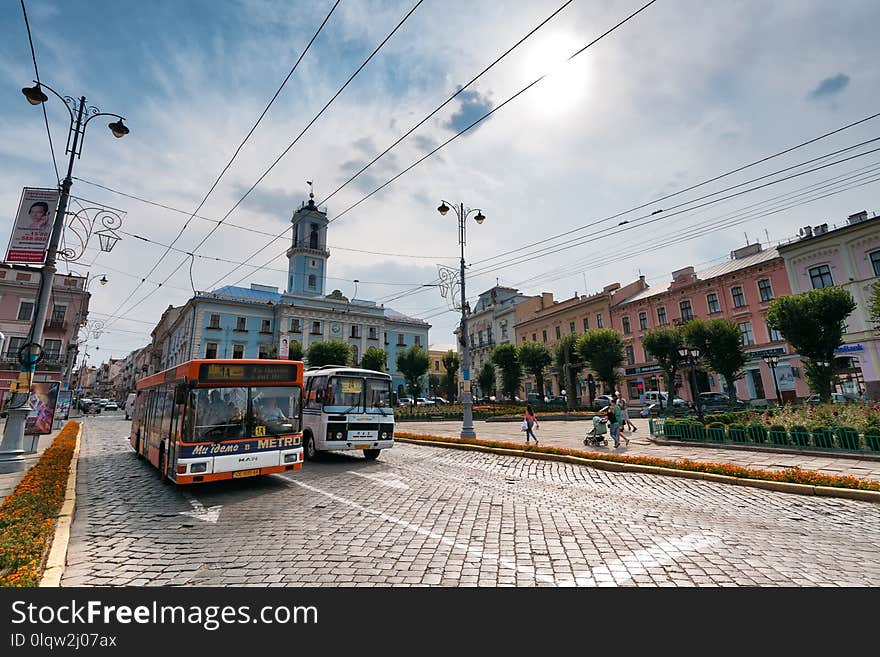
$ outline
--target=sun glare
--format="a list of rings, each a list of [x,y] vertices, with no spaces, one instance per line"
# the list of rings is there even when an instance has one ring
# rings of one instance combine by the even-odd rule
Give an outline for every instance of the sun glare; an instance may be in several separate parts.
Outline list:
[[[572,37],[564,34],[544,39],[532,49],[525,59],[524,74],[529,82],[543,75],[547,76],[529,92],[532,105],[542,113],[556,114],[570,110],[581,102],[586,95],[589,65],[585,53],[569,61],[569,57],[583,46]]]

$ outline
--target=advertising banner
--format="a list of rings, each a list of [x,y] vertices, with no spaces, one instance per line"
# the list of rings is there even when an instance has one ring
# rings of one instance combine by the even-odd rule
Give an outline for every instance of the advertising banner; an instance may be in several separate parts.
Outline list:
[[[26,419],[24,435],[37,435],[51,433],[52,429],[59,386],[59,382],[37,382],[32,384],[29,400],[30,412]]]
[[[21,200],[11,234],[5,262],[27,264],[42,264],[45,260],[60,193],[59,189],[23,188]]]

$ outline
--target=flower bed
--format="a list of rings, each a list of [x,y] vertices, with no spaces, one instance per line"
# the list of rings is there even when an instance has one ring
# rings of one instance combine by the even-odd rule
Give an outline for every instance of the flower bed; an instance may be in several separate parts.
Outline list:
[[[770,471],[722,463],[692,461],[688,459],[679,459],[675,460],[645,457],[598,453],[547,446],[524,446],[520,443],[457,438],[398,432],[396,437],[418,440],[428,440],[436,442],[469,444],[490,447],[555,454],[622,463],[645,465],[679,470],[698,471],[745,479],[766,480],[820,486],[880,491],[880,482],[869,481],[850,476],[827,475],[819,472],[792,467],[781,471]]]
[[[25,475],[0,507],[0,587],[33,587],[38,586],[53,535],[57,516],[64,501],[71,460],[75,446],[79,425],[75,422],[68,422],[37,462]]]

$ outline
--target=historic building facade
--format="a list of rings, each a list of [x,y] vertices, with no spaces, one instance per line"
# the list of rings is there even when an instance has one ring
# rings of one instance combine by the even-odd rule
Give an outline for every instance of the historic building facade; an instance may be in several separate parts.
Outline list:
[[[858,306],[847,322],[844,344],[836,351],[835,366],[838,390],[859,396],[864,390],[870,399],[880,399],[880,338],[870,317],[870,300],[873,286],[880,278],[880,216],[868,217],[866,210],[848,217],[845,225],[829,230],[827,224],[803,229],[800,239],[779,247],[792,292],[797,293],[830,286],[839,286],[849,291]]]

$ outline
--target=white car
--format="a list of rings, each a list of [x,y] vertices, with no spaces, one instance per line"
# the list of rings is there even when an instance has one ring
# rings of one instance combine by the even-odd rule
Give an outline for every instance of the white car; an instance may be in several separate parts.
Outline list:
[[[416,401],[416,405],[419,406],[434,406],[435,404],[434,400],[429,400],[425,398],[417,398]]]
[[[116,401],[110,400],[104,406],[104,410],[109,411],[115,411],[120,410]]]
[[[403,397],[398,399],[398,406],[403,407],[408,407],[412,405],[412,399],[407,397]]]

